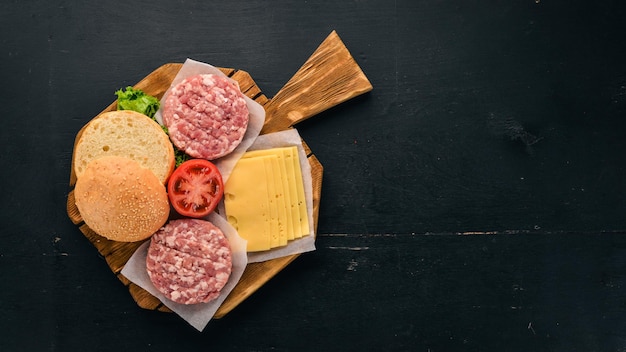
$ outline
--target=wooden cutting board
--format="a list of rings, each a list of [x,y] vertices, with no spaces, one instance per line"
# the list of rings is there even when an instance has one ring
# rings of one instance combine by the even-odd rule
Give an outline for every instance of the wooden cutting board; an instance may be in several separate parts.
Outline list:
[[[372,86],[334,30],[323,42],[298,71],[272,99],[267,98],[246,71],[220,67],[221,71],[238,82],[243,93],[263,106],[266,112],[266,119],[261,134],[280,131],[291,128],[297,123],[317,114],[347,100],[372,90]],[[171,311],[156,298],[124,277],[120,272],[128,260],[143,241],[132,243],[111,241],[95,233],[84,222],[76,206],[72,189],[68,194],[67,205],[68,216],[105,259],[110,268],[123,284],[127,286],[132,297],[141,308],[168,312]],[[214,318],[223,317],[279,272],[299,255],[292,255],[263,262],[248,264],[239,282],[215,314]],[[134,87],[160,99],[182,66],[180,63],[169,63],[160,67],[139,82]],[[317,229],[323,170],[322,165],[303,141],[312,170],[313,190],[313,213],[315,233]],[[70,187],[75,186],[76,178],[72,161],[72,169],[70,177]],[[113,111],[117,108],[115,101],[101,112]],[[82,128],[75,137],[77,142],[82,132]]]

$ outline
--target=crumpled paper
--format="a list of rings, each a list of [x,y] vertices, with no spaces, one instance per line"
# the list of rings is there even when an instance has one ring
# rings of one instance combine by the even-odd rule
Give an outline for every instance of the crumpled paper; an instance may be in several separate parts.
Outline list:
[[[221,229],[229,241],[232,253],[232,265],[231,274],[227,283],[221,291],[219,296],[214,300],[209,302],[189,305],[180,304],[170,300],[154,287],[148,275],[146,267],[146,260],[150,239],[139,247],[131,257],[124,267],[121,272],[125,277],[157,298],[165,305],[199,331],[203,330],[232,290],[239,281],[244,271],[247,264],[247,260],[246,251],[247,241],[240,237],[237,232],[225,219],[213,212],[205,218]]]

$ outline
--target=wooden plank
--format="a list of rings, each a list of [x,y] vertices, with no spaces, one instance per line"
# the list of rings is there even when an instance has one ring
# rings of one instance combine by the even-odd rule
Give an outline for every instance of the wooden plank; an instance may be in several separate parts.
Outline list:
[[[320,46],[302,68],[273,99],[268,99],[247,72],[230,68],[220,68],[221,71],[238,82],[245,95],[256,101],[266,109],[266,122],[262,133],[284,130],[301,121],[373,88],[334,31]],[[169,312],[170,310],[156,298],[124,277],[120,272],[130,257],[143,242],[128,243],[112,241],[98,235],[84,223],[74,201],[73,189],[68,193],[67,212],[70,218],[104,258],[109,267],[129,290],[130,294],[139,306],[146,309]],[[247,266],[241,279],[215,314],[215,318],[223,317],[298,257],[297,254],[258,263],[251,263]],[[170,63],[160,66],[133,87],[141,89],[148,94],[161,98],[182,66],[180,63]],[[303,140],[307,156],[312,169],[313,189],[313,215],[315,232],[317,229],[323,172],[322,165]],[[70,186],[74,186],[76,179],[72,162],[72,168],[70,176]],[[113,102],[100,113],[116,110],[116,102]],[[81,128],[75,139],[75,146],[82,132]]]

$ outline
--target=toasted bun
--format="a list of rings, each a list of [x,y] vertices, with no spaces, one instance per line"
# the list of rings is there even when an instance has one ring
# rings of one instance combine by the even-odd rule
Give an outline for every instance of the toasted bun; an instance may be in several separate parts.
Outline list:
[[[76,205],[85,223],[98,234],[114,241],[131,242],[139,241],[149,237],[168,221],[170,207],[165,187],[151,171],[141,166],[135,161],[124,157],[114,156],[105,156],[94,160],[86,166],[81,177],[77,179],[74,192]]]
[[[166,183],[167,179],[174,169],[175,165],[174,149],[167,135],[162,129],[160,125],[145,115],[137,112],[125,110],[104,113],[94,119],[85,126],[74,150],[74,170],[78,179],[83,175],[89,162],[103,156],[108,155],[122,156],[134,160],[154,173],[162,184]]]

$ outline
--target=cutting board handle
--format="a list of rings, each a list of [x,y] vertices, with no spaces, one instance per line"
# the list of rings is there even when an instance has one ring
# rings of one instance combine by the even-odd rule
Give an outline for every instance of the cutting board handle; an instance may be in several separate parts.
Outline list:
[[[284,130],[306,119],[352,98],[372,90],[373,87],[335,31],[333,31],[320,45],[312,55],[276,95],[265,105],[266,115],[266,120],[261,133],[275,132]]]

